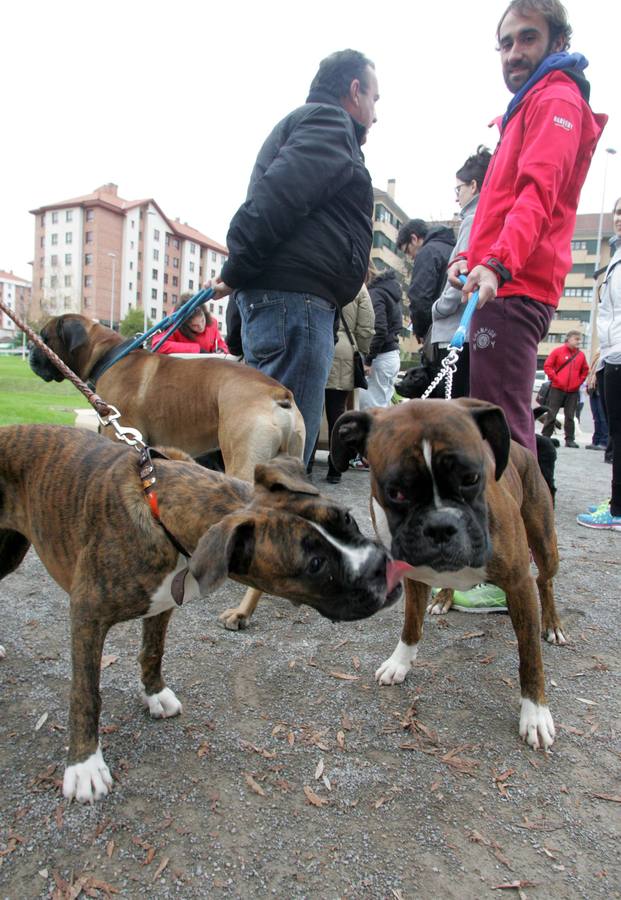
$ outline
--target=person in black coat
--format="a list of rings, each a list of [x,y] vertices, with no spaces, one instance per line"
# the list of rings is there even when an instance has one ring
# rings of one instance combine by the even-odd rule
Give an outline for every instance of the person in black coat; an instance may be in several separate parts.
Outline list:
[[[245,361],[291,389],[306,424],[305,463],[310,459],[321,421],[325,386],[334,356],[334,325],[336,310],[352,301],[364,282],[372,241],[373,191],[361,148],[375,119],[375,103],[380,97],[373,63],[356,50],[343,50],[324,58],[312,83],[307,102],[286,116],[271,132],[257,156],[246,199],[232,219],[227,237],[229,256],[214,286],[217,298],[236,290],[235,298],[241,317],[241,336]]]
[[[413,332],[421,345],[432,324],[432,305],[443,291],[447,275],[447,265],[455,245],[455,236],[453,230],[444,226],[429,227],[422,219],[413,219],[404,224],[398,232],[397,245],[400,251],[411,258],[414,262],[408,294]]]
[[[390,407],[395,381],[398,376],[400,365],[399,342],[398,338],[402,327],[402,293],[401,286],[394,272],[388,269],[379,274],[373,273],[368,285],[375,315],[375,334],[365,361],[367,368],[368,390],[360,390],[359,401],[361,409],[372,407]]]

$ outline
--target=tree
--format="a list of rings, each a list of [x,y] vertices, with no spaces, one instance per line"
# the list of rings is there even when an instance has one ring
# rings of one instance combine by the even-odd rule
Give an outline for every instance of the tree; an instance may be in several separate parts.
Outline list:
[[[139,333],[143,333],[144,329],[144,315],[142,309],[130,309],[125,317],[121,322],[119,328],[119,333],[125,337],[133,337]],[[148,319],[147,326],[149,329],[153,323]]]

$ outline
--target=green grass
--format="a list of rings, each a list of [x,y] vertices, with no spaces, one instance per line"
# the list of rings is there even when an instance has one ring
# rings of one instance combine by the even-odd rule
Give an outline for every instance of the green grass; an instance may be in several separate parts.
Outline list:
[[[89,407],[88,401],[76,388],[67,381],[46,383],[32,372],[27,360],[23,360],[19,357],[0,357],[0,425],[29,423],[74,424],[75,418],[75,409]]]

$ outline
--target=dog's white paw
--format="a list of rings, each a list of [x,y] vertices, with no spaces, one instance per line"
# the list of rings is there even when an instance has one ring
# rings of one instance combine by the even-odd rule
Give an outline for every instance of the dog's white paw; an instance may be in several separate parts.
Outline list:
[[[554,628],[548,628],[544,633],[544,638],[548,643],[560,645],[566,645],[567,640],[561,627],[558,626]]]
[[[156,718],[165,718],[177,716],[182,712],[182,705],[172,690],[166,687],[158,693],[150,695],[141,690],[141,698],[145,706],[147,706],[151,717]]]
[[[381,685],[392,685],[402,683],[405,679],[418,653],[418,644],[408,645],[399,639],[398,644],[391,657],[384,661],[375,673],[375,679]]]
[[[5,658],[6,654],[6,653],[5,649],[3,645],[0,645],[0,659],[1,659]]]
[[[101,799],[107,795],[112,785],[112,778],[108,767],[103,758],[100,746],[97,751],[83,762],[67,766],[64,773],[63,784],[63,796],[68,799],[74,799],[83,803]]]
[[[242,613],[236,608],[231,608],[226,610],[225,610],[220,614],[219,619],[227,630],[242,630],[247,627],[249,620],[246,615]]]
[[[523,697],[521,701],[521,710],[519,728],[520,737],[530,746],[537,750],[540,746],[545,750],[552,746],[555,738],[555,728],[551,714],[547,706],[537,704],[530,700]]]
[[[431,615],[442,615],[447,613],[452,608],[453,602],[453,594],[451,590],[448,596],[443,595],[444,591],[438,594],[427,607],[427,612]]]

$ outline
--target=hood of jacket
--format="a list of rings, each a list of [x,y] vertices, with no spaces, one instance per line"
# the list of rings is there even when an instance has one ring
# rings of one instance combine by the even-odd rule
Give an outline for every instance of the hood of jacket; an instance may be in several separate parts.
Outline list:
[[[386,297],[396,304],[400,304],[402,299],[402,288],[397,278],[394,273],[388,271],[382,273],[374,278],[372,282],[368,285],[369,291],[381,289]]]
[[[433,241],[438,241],[446,244],[452,247],[455,245],[455,235],[452,229],[446,226],[433,226],[428,232],[423,241],[423,246]]]

